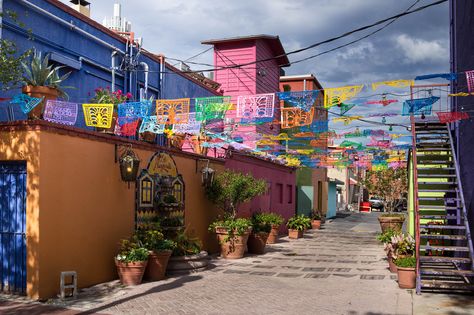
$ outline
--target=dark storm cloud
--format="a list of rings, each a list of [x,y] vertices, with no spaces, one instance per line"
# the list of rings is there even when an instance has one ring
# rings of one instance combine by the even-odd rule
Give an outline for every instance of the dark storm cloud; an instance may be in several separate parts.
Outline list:
[[[414,0],[252,0],[226,1],[204,0],[162,0],[158,1],[130,0],[121,2],[123,6],[122,15],[133,22],[133,29],[139,37],[143,37],[146,49],[175,58],[185,59],[209,47],[200,45],[201,40],[263,33],[279,35],[286,51],[294,50],[404,11],[412,4]],[[448,7],[445,3],[415,14],[401,18],[381,32],[358,43],[286,69],[286,74],[314,73],[323,84],[327,87],[389,79],[412,78],[418,74],[449,71],[449,38]],[[101,22],[104,16],[112,16],[113,0],[92,1],[93,18]],[[291,55],[290,60],[294,61],[350,41],[366,34],[368,32],[353,35],[332,44],[322,46],[300,54]],[[192,61],[212,63],[212,53],[210,52]],[[417,6],[428,4],[432,0],[420,0]],[[192,65],[195,69],[208,67]]]

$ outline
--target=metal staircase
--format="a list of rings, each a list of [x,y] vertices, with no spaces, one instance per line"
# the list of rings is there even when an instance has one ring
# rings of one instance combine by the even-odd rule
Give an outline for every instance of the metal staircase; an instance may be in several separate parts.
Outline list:
[[[446,124],[434,123],[420,123],[412,121],[415,148],[413,159],[415,186],[415,233],[417,244],[417,292],[426,291],[474,292],[474,279],[473,246],[468,223],[461,182],[451,134]]]

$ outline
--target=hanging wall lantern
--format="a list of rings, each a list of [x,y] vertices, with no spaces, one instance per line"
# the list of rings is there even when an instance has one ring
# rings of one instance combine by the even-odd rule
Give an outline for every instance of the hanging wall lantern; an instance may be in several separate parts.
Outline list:
[[[215,171],[207,166],[204,168],[203,168],[201,173],[202,177],[202,184],[207,187],[209,187],[213,182]]]
[[[139,168],[140,160],[133,150],[129,147],[125,148],[118,161],[120,168],[121,179],[126,182],[132,182],[136,181],[137,176]]]

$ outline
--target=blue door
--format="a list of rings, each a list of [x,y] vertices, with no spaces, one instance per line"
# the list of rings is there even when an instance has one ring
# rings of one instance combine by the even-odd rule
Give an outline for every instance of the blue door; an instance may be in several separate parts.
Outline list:
[[[26,228],[26,162],[4,162],[0,161],[0,292],[20,294],[24,294],[26,290],[26,236],[25,232]]]

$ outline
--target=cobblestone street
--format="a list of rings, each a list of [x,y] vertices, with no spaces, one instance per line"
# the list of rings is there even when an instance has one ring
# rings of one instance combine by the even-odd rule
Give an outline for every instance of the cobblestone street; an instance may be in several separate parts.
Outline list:
[[[323,229],[306,233],[304,239],[290,240],[286,237],[281,238],[279,243],[268,247],[267,254],[258,256],[248,256],[237,261],[217,259],[213,260],[211,270],[186,276],[169,278],[164,281],[143,284],[136,287],[122,288],[115,282],[105,284],[83,291],[78,299],[61,305],[68,308],[89,313],[116,314],[377,314],[413,314],[413,291],[399,289],[396,280],[396,275],[389,273],[382,246],[376,242],[375,237],[378,230],[377,213],[345,215],[326,223]],[[469,314],[469,308],[464,308],[468,303],[460,306],[466,311],[452,314]],[[427,305],[431,301],[424,295]]]

